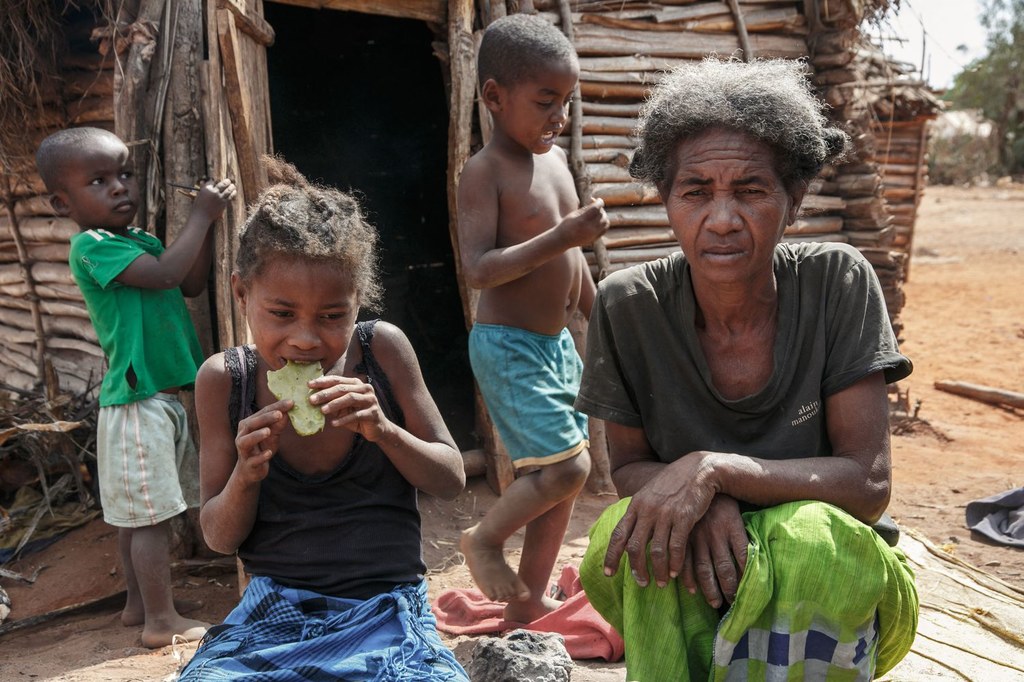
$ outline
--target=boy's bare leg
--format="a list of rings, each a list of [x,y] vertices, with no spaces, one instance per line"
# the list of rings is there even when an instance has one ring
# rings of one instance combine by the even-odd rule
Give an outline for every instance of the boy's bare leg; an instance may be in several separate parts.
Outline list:
[[[121,527],[118,531],[118,544],[121,563],[126,585],[127,599],[121,617],[123,625],[127,626],[143,624],[144,620],[144,609],[140,592],[131,557],[131,545],[134,529]]]
[[[143,646],[155,648],[171,644],[175,634],[191,641],[201,638],[209,627],[208,623],[183,617],[175,610],[171,586],[167,521],[153,526],[132,529],[131,546],[131,563],[145,610],[145,622],[142,634]]]
[[[527,524],[518,573],[519,578],[530,590],[529,599],[509,602],[504,611],[504,620],[521,623],[530,623],[556,609],[561,603],[547,594],[553,568],[563,541],[575,502],[575,495],[560,502],[536,519]]]
[[[488,598],[498,601],[517,601],[530,599],[531,589],[504,560],[504,542],[515,532],[541,516],[566,499],[573,499],[589,474],[590,456],[584,451],[581,455],[565,461],[543,467],[538,471],[527,474],[513,481],[479,524],[462,532],[461,548],[476,584]],[[557,544],[561,543],[562,535],[558,535]],[[542,596],[544,591],[543,585],[539,590]]]
[[[126,584],[127,600],[121,615],[122,624],[127,627],[145,624],[145,610],[131,558],[131,540],[133,529],[129,528],[118,528],[118,535],[119,551]],[[188,613],[199,609],[202,605],[202,601],[174,598],[173,603],[176,611],[180,614]]]
[[[128,598],[125,602],[125,606],[121,613],[121,624],[127,628],[145,624],[145,607],[142,603],[142,596],[138,589],[138,581],[135,577],[135,569],[131,561],[131,544],[132,528],[118,528],[118,549],[121,554],[121,565],[125,575],[125,587],[128,593]],[[180,599],[174,597],[174,609],[179,613],[189,613],[203,607],[203,602],[192,599]]]

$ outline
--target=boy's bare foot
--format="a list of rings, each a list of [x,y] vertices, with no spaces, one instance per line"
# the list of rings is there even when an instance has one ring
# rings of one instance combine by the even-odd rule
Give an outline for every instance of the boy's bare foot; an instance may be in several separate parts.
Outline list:
[[[196,641],[202,638],[210,626],[209,623],[191,619],[179,617],[165,623],[153,624],[147,623],[144,627],[142,634],[142,644],[148,648],[158,648],[172,644],[176,635],[188,642]]]
[[[481,591],[491,600],[505,602],[528,599],[531,592],[505,561],[502,548],[479,543],[475,537],[476,525],[462,532],[460,545],[474,580]]]
[[[504,610],[503,616],[506,621],[525,624],[531,623],[553,611],[564,603],[544,595],[539,603],[532,599],[509,602]]]
[[[121,617],[122,624],[127,627],[142,625],[145,623],[145,613],[141,603],[138,607],[126,605],[122,612]],[[203,606],[203,602],[194,600],[174,598],[174,605],[176,612],[183,615],[195,611]]]

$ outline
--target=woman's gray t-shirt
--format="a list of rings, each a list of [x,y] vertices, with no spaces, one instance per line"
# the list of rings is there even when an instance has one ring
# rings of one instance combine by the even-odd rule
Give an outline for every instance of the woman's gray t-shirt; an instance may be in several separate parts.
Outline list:
[[[832,455],[826,427],[825,398],[880,370],[889,384],[911,374],[911,361],[899,352],[877,278],[870,264],[855,248],[842,244],[801,243],[777,245],[774,260],[779,310],[772,376],[760,392],[735,400],[724,399],[715,388],[694,325],[696,307],[688,264],[681,253],[614,273],[601,282],[590,320],[584,371],[576,408],[596,418],[643,429],[659,460],[669,462],[695,450],[730,452],[772,460]]]

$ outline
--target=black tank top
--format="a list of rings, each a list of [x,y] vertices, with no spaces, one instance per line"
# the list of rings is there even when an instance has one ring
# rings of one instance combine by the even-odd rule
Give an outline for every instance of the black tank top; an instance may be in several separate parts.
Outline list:
[[[306,476],[277,458],[271,460],[268,477],[262,481],[254,528],[237,551],[249,574],[271,577],[282,584],[343,598],[364,599],[392,590],[398,584],[420,581],[425,571],[421,550],[421,536],[416,489],[405,480],[378,446],[357,435],[351,451],[336,470],[320,476]],[[244,346],[225,350],[225,363],[233,382],[229,410],[233,425],[255,411],[256,359],[254,346]],[[388,380],[370,350],[376,320],[356,324],[363,357],[356,371],[367,376],[387,417],[402,427],[405,419],[393,396]]]

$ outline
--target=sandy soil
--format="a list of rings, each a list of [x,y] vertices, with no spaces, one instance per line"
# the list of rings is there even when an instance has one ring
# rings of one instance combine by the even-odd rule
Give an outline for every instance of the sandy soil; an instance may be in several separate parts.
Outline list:
[[[1024,306],[1020,293],[1024,285],[1024,186],[991,189],[929,188],[921,209],[906,296],[903,349],[915,362],[915,373],[900,385],[919,406],[919,421],[893,436],[894,490],[890,512],[903,525],[913,527],[958,556],[1015,585],[1024,586],[1024,553],[974,537],[964,526],[964,507],[970,501],[1023,485],[1020,462],[1024,449],[1024,414],[935,390],[935,380],[965,381],[1018,392],[1024,390]],[[26,573],[45,567],[32,587],[2,580],[14,603],[13,620],[21,620],[62,607],[114,595],[89,610],[48,620],[45,624],[21,628],[0,637],[0,680],[162,680],[174,675],[179,658],[189,658],[195,647],[150,651],[141,647],[138,628],[124,628],[119,622],[119,591],[123,589],[116,553],[116,534],[99,520],[77,530],[44,551],[29,556],[7,568]],[[473,586],[457,549],[458,532],[475,521],[495,498],[482,479],[473,479],[459,498],[450,504],[431,498],[423,499],[424,547],[432,596],[450,587]],[[174,570],[178,594],[204,602],[198,616],[216,622],[230,610],[239,595],[232,565],[178,566]],[[578,504],[558,565],[579,561],[586,547],[586,528],[612,498],[585,494]],[[578,682],[622,682],[624,665],[580,661],[572,677]],[[447,640],[461,660],[468,662],[475,642],[470,637]],[[517,546],[513,541],[511,561],[517,561]]]

